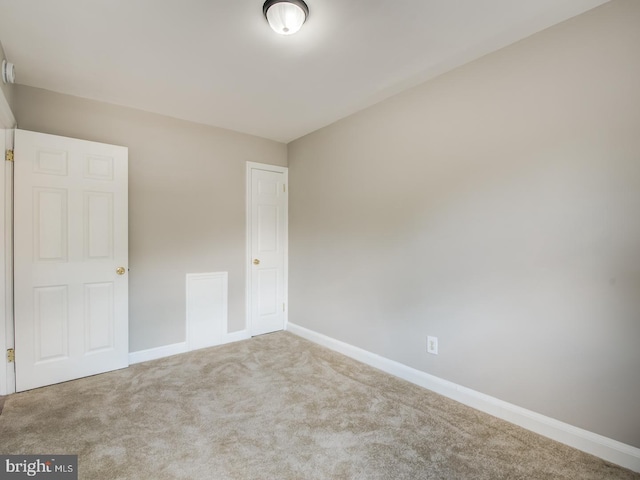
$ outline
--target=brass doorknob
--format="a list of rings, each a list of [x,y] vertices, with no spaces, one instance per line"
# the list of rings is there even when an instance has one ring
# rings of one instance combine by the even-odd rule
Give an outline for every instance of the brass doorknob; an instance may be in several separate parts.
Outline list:
[[[258,259],[254,259],[253,262],[254,265],[258,265],[260,264],[260,260]]]
[[[119,267],[116,269],[116,273],[119,275],[124,275],[126,271],[127,270],[123,267]]]

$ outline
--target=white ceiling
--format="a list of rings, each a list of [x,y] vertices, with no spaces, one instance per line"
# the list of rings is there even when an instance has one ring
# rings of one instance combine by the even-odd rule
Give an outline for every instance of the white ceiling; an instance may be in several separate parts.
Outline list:
[[[287,142],[333,122],[407,88],[601,4],[608,0],[307,0],[311,14],[300,32],[292,36],[279,36],[270,29],[262,14],[263,0],[0,0],[0,39],[8,59],[16,65],[17,83],[135,108]]]

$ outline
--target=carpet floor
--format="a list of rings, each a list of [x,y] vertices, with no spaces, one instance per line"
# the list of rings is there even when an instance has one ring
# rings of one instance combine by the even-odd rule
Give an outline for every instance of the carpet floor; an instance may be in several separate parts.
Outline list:
[[[126,369],[8,396],[0,420],[0,454],[79,454],[79,478],[88,480],[117,479],[228,479],[303,480],[322,479],[494,479],[640,479],[640,475],[530,432],[383,373],[285,332],[135,365]]]

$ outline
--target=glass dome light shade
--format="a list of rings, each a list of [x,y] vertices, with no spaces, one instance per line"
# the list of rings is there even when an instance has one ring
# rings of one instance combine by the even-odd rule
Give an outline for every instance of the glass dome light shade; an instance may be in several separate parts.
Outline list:
[[[264,8],[264,13],[272,29],[277,33],[284,35],[290,35],[296,33],[301,27],[307,18],[308,12],[308,8],[304,2],[300,1],[286,1],[288,0],[274,1],[266,1]]]

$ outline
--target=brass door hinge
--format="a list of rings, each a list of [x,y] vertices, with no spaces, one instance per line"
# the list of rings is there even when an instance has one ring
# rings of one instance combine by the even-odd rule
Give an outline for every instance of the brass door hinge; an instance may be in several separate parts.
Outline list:
[[[5,160],[10,162],[14,162],[14,154],[13,150],[6,150],[5,155]]]
[[[13,348],[7,350],[7,357],[8,363],[12,363],[15,362],[15,351]]]

